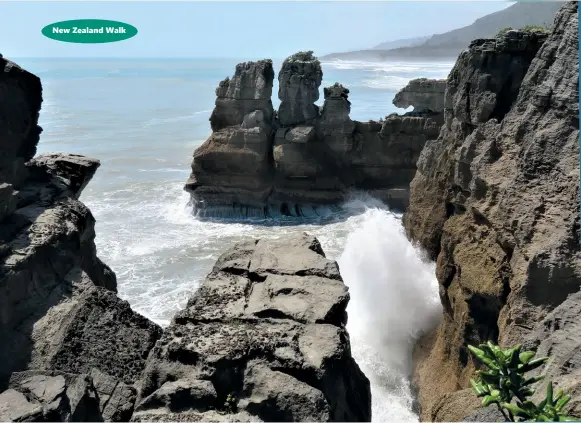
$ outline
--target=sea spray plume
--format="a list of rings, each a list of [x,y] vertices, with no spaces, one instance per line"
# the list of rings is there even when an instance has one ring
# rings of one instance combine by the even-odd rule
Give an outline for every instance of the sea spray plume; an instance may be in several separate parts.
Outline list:
[[[372,384],[373,414],[379,421],[396,420],[418,420],[412,411],[413,397],[409,382],[411,349],[416,339],[424,332],[434,327],[441,312],[433,264],[427,263],[406,238],[401,227],[399,217],[384,209],[370,207],[365,214],[365,220],[348,236],[344,251],[338,260],[345,283],[349,286],[351,299],[348,310],[349,316],[348,326],[351,335],[353,352]]]

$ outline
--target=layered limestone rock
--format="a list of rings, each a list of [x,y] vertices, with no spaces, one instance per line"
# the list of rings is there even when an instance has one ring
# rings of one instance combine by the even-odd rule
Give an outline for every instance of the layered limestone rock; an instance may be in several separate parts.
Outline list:
[[[273,109],[271,99],[274,73],[271,60],[261,60],[263,61],[239,63],[236,67],[235,74],[232,79],[228,78],[220,82],[216,90],[216,106],[210,118],[211,126],[213,131],[218,131],[226,127],[240,125],[248,114],[257,111],[262,111],[263,119],[268,123],[272,121]]]
[[[349,90],[338,82],[323,89],[324,103],[320,110],[314,103],[318,98],[322,75],[321,65],[311,52],[301,52],[286,59],[279,75],[279,96],[281,104],[274,122],[269,121],[270,111],[244,109],[245,117],[240,113],[227,113],[230,126],[216,125],[217,117],[225,113],[222,101],[223,93],[234,91],[230,86],[234,84],[240,92],[260,93],[265,97],[272,81],[256,70],[262,62],[238,65],[234,79],[221,82],[217,90],[218,98],[211,119],[213,134],[194,154],[192,173],[185,187],[191,194],[197,214],[220,214],[227,213],[265,217],[278,214],[300,216],[317,212],[318,205],[340,205],[353,190],[369,191],[395,209],[404,210],[407,204],[409,183],[415,174],[417,157],[427,140],[435,139],[443,122],[442,108],[436,107],[444,102],[443,80],[413,80],[402,92],[398,105],[405,101],[415,105],[416,110],[403,116],[393,115],[382,121],[357,122],[350,118]],[[240,77],[241,68],[247,70],[246,78]]]
[[[578,35],[577,2],[568,2],[556,16],[552,32],[548,35],[537,32],[510,31],[496,40],[476,40],[460,56],[450,75],[445,99],[446,119],[438,139],[427,143],[418,161],[418,170],[411,186],[410,205],[404,217],[404,225],[410,238],[424,247],[437,262],[437,272],[444,312],[439,328],[416,346],[415,382],[418,387],[423,419],[429,419],[440,396],[466,387],[475,367],[465,345],[493,339],[506,347],[526,340],[537,323],[581,286],[581,257],[579,246],[579,164]],[[578,354],[555,349],[550,353],[554,362],[563,362],[565,356]],[[562,373],[572,372],[575,366],[562,366]]]
[[[193,193],[192,198],[199,209],[220,205],[254,207],[261,209],[272,188],[273,109],[271,99],[274,73],[270,59],[254,62],[248,62],[237,65],[235,75],[220,82],[216,92],[216,105],[210,118],[213,133],[207,141],[195,151],[191,174],[185,189]]]
[[[415,112],[434,112],[439,113],[444,111],[444,96],[446,88],[446,80],[437,80],[422,78],[410,80],[407,86],[398,92],[394,98],[393,103],[398,107],[406,109],[413,105]]]
[[[302,124],[311,121],[319,116],[319,112],[318,107],[314,104],[319,98],[319,86],[321,85],[323,74],[320,63],[313,55],[311,50],[308,52],[299,52],[287,58],[283,63],[278,77],[279,85],[278,97],[281,102],[278,112],[278,118],[282,126],[288,126]]]
[[[371,420],[371,399],[369,382],[351,356],[349,338],[345,325],[347,320],[346,307],[349,300],[348,290],[341,278],[336,262],[326,259],[319,243],[314,237],[303,234],[275,241],[263,239],[238,244],[222,255],[205,281],[187,304],[186,309],[178,313],[149,357],[133,421],[363,421]]]
[[[353,148],[354,142],[355,122],[351,120],[349,116],[351,107],[351,103],[348,99],[349,90],[339,83],[335,83],[334,85],[324,88],[324,103],[318,124],[319,138],[334,152],[340,155],[344,155],[350,153]]]
[[[391,114],[381,122],[356,122],[355,135],[356,144],[351,156],[351,164],[355,186],[368,191],[396,209],[404,210],[408,203],[409,185],[415,174],[418,157],[427,141],[436,139],[444,120],[442,110],[430,110],[425,107],[431,101],[433,105],[443,103],[444,93],[434,88],[445,84],[445,80],[423,80],[411,80],[407,86],[398,92],[393,101],[394,106],[408,108],[411,104],[416,109],[403,115]],[[402,97],[406,99],[407,103],[403,103]],[[426,88],[426,93],[420,90]],[[414,92],[414,97],[408,94]]]
[[[99,161],[76,155],[46,154],[33,157],[41,130],[37,122],[43,95],[39,79],[10,62],[0,59],[0,168],[0,295],[0,390],[9,389],[0,394],[0,420],[20,420],[69,421],[127,420],[131,414],[135,397],[133,385],[141,374],[148,353],[162,333],[160,328],[132,311],[127,303],[116,296],[117,284],[115,274],[96,255],[94,224],[92,213],[77,199],[100,165]]]

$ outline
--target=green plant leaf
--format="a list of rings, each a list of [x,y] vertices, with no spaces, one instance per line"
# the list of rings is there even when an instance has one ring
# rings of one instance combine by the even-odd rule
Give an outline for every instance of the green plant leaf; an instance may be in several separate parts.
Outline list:
[[[509,358],[508,363],[509,363],[509,367],[515,369],[517,368],[518,364],[520,364],[519,356],[520,350],[522,346],[519,344],[510,350]]]
[[[488,395],[484,397],[482,401],[482,405],[483,407],[487,407],[489,405],[494,403],[498,403],[499,401],[498,397],[492,396],[493,395]]]
[[[553,387],[552,382],[549,382],[547,385],[546,402],[546,406],[550,406],[551,408],[554,404],[553,399]]]
[[[569,395],[565,395],[557,401],[555,405],[555,409],[558,411],[562,410],[563,407],[567,405],[571,398],[571,396]]]
[[[527,364],[535,355],[535,353],[531,351],[526,351],[521,353],[520,352],[519,357],[520,361],[524,364]]]
[[[513,414],[513,415],[521,417],[529,417],[530,415],[527,411],[514,404],[508,403],[503,403],[502,406]]]
[[[526,364],[521,365],[518,369],[520,373],[524,373],[535,369],[542,365],[548,361],[548,357],[544,357],[546,358],[541,358],[530,361]]]
[[[489,389],[484,384],[474,381],[476,380],[470,379],[470,382],[474,391],[475,392],[477,397],[481,397],[489,393]]]
[[[522,385],[525,386],[533,384],[544,379],[546,377],[541,375],[542,376],[537,376],[530,378],[525,381],[524,381]]]
[[[500,378],[499,375],[492,375],[487,372],[479,371],[477,373],[482,381],[486,382],[486,383],[495,385],[499,383]]]
[[[538,409],[543,410],[547,403],[547,401],[546,397],[538,406]]]

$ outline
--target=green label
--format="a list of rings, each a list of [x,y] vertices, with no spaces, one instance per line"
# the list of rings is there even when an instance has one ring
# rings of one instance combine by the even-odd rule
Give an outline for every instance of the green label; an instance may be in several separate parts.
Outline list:
[[[80,20],[73,20],[57,22],[46,26],[42,29],[42,34],[51,39],[64,42],[77,43],[105,43],[121,41],[128,39],[136,35],[138,31],[134,26],[121,22],[108,20],[92,19],[84,19]]]

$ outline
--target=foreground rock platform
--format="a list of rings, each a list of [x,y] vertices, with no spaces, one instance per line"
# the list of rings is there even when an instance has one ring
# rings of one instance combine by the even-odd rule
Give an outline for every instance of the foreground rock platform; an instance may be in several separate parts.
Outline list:
[[[318,241],[310,235],[303,234],[277,241],[261,239],[236,245],[221,256],[204,282],[188,303],[185,309],[176,315],[148,359],[133,421],[183,421],[214,420],[249,421],[371,421],[371,398],[369,381],[351,356],[349,338],[345,325],[347,320],[346,307],[349,300],[348,290],[341,278],[336,262],[326,259]],[[228,406],[228,396],[234,399]]]
[[[317,215],[317,207],[341,204],[353,190],[368,191],[395,209],[403,210],[407,205],[409,183],[415,174],[417,159],[426,141],[437,138],[442,123],[445,80],[413,80],[393,102],[400,107],[414,106],[414,112],[403,115],[391,115],[381,121],[358,122],[350,119],[349,90],[338,82],[323,89],[324,101],[322,108],[316,105],[323,74],[320,62],[309,52],[300,52],[284,60],[278,77],[280,106],[278,111],[274,111],[270,100],[274,78],[272,60],[240,63],[236,68],[234,76],[219,83],[215,108],[210,119],[213,132],[206,142],[195,151],[191,175],[184,188],[191,194],[196,211],[202,215],[230,212],[237,215],[264,217],[280,214],[290,216]]]
[[[581,288],[581,257],[579,235],[579,91],[577,2],[566,2],[556,16],[551,32],[510,31],[495,39],[474,41],[460,56],[449,77],[445,99],[445,123],[437,139],[426,143],[418,161],[418,169],[410,188],[410,204],[403,219],[408,236],[427,250],[437,264],[437,275],[444,312],[438,329],[417,344],[415,354],[415,381],[422,410],[422,420],[439,419],[437,410],[443,396],[455,394],[458,407],[468,412],[473,405],[461,402],[461,389],[467,388],[475,367],[466,345],[491,340],[507,347],[526,341],[551,357],[548,375],[564,386],[576,386],[578,378],[579,349],[574,347],[578,339],[567,309],[578,310],[578,297],[567,298]],[[571,403],[573,415],[580,418],[579,406]],[[562,327],[554,332],[546,330],[554,324]]]

